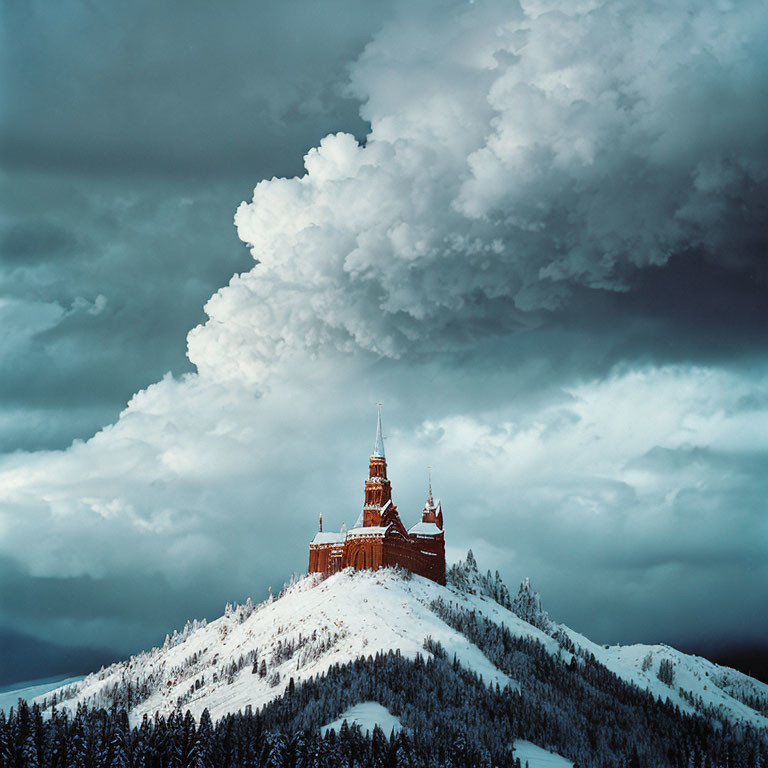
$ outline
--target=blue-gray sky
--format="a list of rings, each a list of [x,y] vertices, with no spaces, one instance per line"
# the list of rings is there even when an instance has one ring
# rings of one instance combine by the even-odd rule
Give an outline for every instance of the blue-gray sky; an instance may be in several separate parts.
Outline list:
[[[429,463],[444,505],[450,555],[473,548],[484,567],[498,569],[511,585],[529,574],[554,616],[601,641],[663,641],[696,648],[758,644],[768,631],[768,349],[768,228],[768,22],[759,3],[589,1],[325,3],[21,3],[3,2],[0,263],[0,625],[4,649],[29,648],[25,671],[0,667],[0,681],[50,672],[57,652],[48,643],[120,656],[154,643],[187,618],[216,615],[226,600],[260,597],[304,566],[319,510],[329,526],[356,519],[378,400],[382,400],[394,494],[407,524],[418,517]]]

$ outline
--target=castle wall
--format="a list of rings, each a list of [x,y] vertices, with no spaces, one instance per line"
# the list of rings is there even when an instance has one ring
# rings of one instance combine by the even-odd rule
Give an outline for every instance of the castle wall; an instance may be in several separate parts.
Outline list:
[[[445,584],[445,558],[443,537],[404,537],[394,534],[383,538],[379,536],[349,538],[343,545],[310,545],[309,565],[308,572],[331,573],[349,567],[358,570],[400,566],[441,584]]]
[[[386,539],[384,549],[384,565],[404,567],[411,571],[441,584],[445,584],[445,566],[444,543],[443,537],[431,537],[431,539],[415,539],[410,537],[406,539],[392,537]]]
[[[344,547],[344,554],[342,562],[342,568],[351,567],[357,570],[368,569],[376,569],[383,566],[383,543],[381,537],[363,537],[346,540]]]
[[[310,544],[308,573],[318,572],[321,573],[334,573],[342,569],[342,563],[344,551],[344,546],[337,544]]]

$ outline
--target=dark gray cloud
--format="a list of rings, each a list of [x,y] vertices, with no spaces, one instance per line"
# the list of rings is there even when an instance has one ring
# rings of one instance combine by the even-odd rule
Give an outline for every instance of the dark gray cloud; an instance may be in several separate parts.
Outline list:
[[[5,628],[0,628],[0,653],[4,662],[0,669],[0,691],[7,685],[10,691],[18,687],[20,681],[37,680],[47,677],[60,678],[66,675],[85,674],[120,659],[114,651],[91,648],[74,648],[55,644]]]
[[[0,244],[0,256],[6,264],[25,266],[47,262],[62,262],[73,256],[81,246],[74,234],[56,223],[45,219],[14,222],[6,231]]]
[[[355,102],[341,97],[341,83],[347,63],[354,58],[388,12],[388,4],[364,4],[335,0],[325,4],[233,1],[214,13],[207,2],[151,2],[94,4],[77,0],[67,0],[52,8],[45,2],[5,3],[4,20],[3,70],[14,75],[5,81],[5,114],[2,131],[2,160],[6,167],[82,173],[165,176],[171,173],[212,178],[250,173],[250,179],[298,170],[302,151],[314,143],[316,136],[343,125],[357,131],[363,128]]]
[[[445,505],[451,557],[473,546],[483,566],[498,568],[511,584],[530,574],[553,614],[599,640],[740,643],[765,637],[766,543],[766,293],[765,26],[751,2],[734,8],[597,2],[592,9],[528,0],[523,3],[360,5],[234,4],[217,13],[202,4],[138,4],[110,11],[83,4],[13,6],[5,22],[8,117],[1,130],[7,216],[0,224],[0,451],[3,581],[0,626],[69,645],[94,644],[126,653],[154,643],[186,618],[216,615],[225,600],[259,597],[305,565],[306,543],[319,510],[330,527],[353,521],[359,509],[374,401],[384,400],[395,495],[406,522],[416,520],[429,463]],[[301,156],[311,146],[304,177],[262,181],[237,223],[258,264],[234,236],[231,213],[260,179],[301,173]]]

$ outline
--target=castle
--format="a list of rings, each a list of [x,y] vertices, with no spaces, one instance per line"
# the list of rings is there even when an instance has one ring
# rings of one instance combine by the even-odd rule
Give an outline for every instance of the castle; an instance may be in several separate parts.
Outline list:
[[[369,476],[365,483],[364,506],[354,527],[348,530],[343,527],[340,532],[323,532],[321,515],[319,530],[309,547],[309,572],[334,573],[348,567],[358,570],[394,566],[400,566],[441,584],[445,584],[445,547],[441,503],[434,504],[430,479],[428,497],[419,523],[407,530],[403,524],[391,496],[391,484],[388,478],[381,426],[381,412],[379,408],[375,443],[369,466]]]

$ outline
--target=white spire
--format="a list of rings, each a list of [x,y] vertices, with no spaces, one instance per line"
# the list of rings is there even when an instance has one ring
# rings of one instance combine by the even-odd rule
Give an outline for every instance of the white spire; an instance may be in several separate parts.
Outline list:
[[[384,444],[383,442],[381,420],[381,403],[378,403],[377,430],[375,444],[372,456],[385,458]]]
[[[431,473],[431,465],[428,465],[428,497],[427,504],[431,507],[433,504],[432,490]]]

